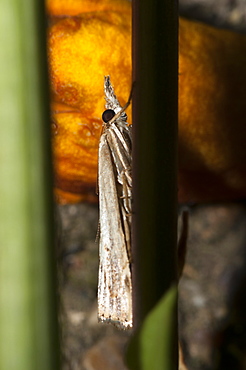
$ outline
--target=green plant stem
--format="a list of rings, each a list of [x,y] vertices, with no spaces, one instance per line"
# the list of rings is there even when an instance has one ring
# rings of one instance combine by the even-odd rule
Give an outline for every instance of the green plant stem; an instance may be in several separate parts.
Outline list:
[[[177,3],[172,0],[155,1],[151,0],[134,0],[133,5],[133,79],[135,83],[133,95],[133,126],[134,130],[133,167],[134,190],[133,199],[133,236],[134,240],[133,255],[133,269],[135,316],[135,322],[138,326],[147,314],[159,300],[177,278],[177,156],[177,130],[178,93],[178,24]],[[177,358],[177,340],[174,346],[174,359]],[[177,334],[177,324],[172,330]],[[178,362],[174,360],[174,369]]]
[[[0,37],[0,107],[0,199],[0,243],[1,247],[0,258],[0,369],[37,370],[58,369],[58,346],[55,281],[55,268],[53,226],[52,189],[50,131],[48,107],[48,86],[45,39],[46,35],[45,24],[44,3],[36,0],[3,0],[1,4]]]

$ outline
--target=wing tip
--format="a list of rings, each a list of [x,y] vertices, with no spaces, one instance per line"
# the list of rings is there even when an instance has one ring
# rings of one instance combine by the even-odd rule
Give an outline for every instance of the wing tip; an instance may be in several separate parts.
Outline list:
[[[109,324],[111,324],[121,330],[129,330],[133,328],[133,322],[132,318],[131,318],[127,320],[122,320],[119,318],[106,317],[103,315],[98,315],[98,322]]]

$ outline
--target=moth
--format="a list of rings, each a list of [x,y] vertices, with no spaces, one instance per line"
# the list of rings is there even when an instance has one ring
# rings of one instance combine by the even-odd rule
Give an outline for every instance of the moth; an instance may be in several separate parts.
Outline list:
[[[131,229],[132,207],[132,178],[131,174],[132,166],[132,138],[131,127],[127,122],[127,116],[125,112],[130,103],[131,97],[131,93],[127,104],[122,108],[114,93],[109,76],[105,76],[104,80],[105,104],[106,109],[103,113],[102,117],[103,121],[103,131],[99,142],[98,165],[99,216],[100,237],[99,248],[98,304],[98,320],[102,322],[109,322],[121,329],[130,329],[133,325],[132,302],[131,252]]]

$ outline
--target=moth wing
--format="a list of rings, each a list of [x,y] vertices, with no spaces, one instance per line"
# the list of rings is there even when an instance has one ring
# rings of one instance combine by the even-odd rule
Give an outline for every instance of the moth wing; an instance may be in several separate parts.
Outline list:
[[[99,275],[98,298],[98,317],[100,321],[109,321],[119,327],[124,329],[132,327],[132,295],[131,274],[129,261],[123,229],[118,196],[117,191],[117,176],[113,159],[107,137],[110,130],[101,136],[99,147],[99,161],[98,177],[100,210],[100,234],[99,257]]]
[[[121,219],[123,223],[124,236],[127,247],[128,254],[128,258],[131,259],[131,228],[132,206],[132,188],[131,165],[132,160],[131,153],[131,133],[128,127],[122,132],[115,124],[107,133],[107,141],[110,148],[112,149],[111,152],[116,170],[118,183],[122,186],[117,186],[118,200],[120,209]]]

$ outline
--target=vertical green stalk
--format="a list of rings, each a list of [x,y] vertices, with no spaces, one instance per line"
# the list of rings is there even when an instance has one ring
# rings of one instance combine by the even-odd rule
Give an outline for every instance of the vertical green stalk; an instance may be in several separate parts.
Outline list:
[[[43,2],[35,0],[2,0],[0,16],[0,152],[0,338],[0,369],[36,370],[41,369],[58,369],[56,297],[54,280],[55,272],[53,226],[51,159],[49,132],[48,92],[45,39],[45,18]]]
[[[133,5],[133,80],[135,84],[133,98],[133,126],[134,130],[133,165],[134,192],[133,196],[134,216],[133,223],[134,227],[133,234],[134,241],[133,260],[133,276],[135,291],[135,323],[141,324],[146,316],[177,279],[177,231],[177,130],[178,94],[178,23],[177,2],[172,0],[155,1],[151,0],[134,0]],[[170,336],[170,340],[174,339],[171,356],[173,360],[170,369],[175,369],[177,365],[177,320],[173,320]],[[160,322],[164,330],[166,323]],[[174,304],[174,314],[176,318],[176,308]]]

